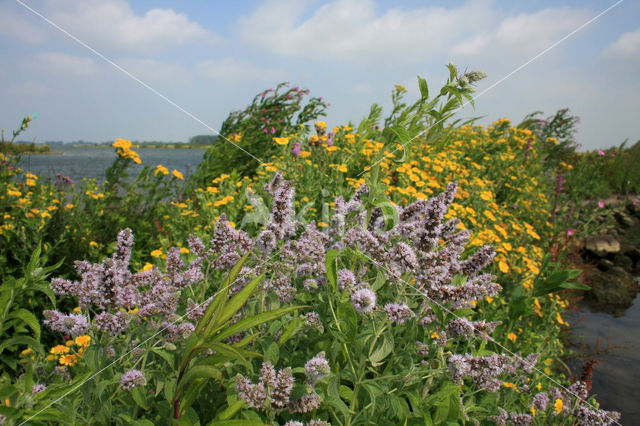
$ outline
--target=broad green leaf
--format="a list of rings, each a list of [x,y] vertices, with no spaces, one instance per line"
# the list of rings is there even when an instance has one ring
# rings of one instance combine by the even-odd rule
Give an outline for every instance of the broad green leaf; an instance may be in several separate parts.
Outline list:
[[[242,307],[251,296],[264,277],[264,273],[263,273],[244,286],[245,287],[241,290],[227,302],[224,308],[214,323],[214,327],[223,323],[234,316]],[[207,334],[205,330],[205,335]]]
[[[244,400],[238,400],[231,404],[225,409],[216,415],[214,421],[219,421],[228,419],[234,415],[242,408],[244,404]]]
[[[208,365],[195,365],[188,368],[177,387],[176,394],[180,394],[182,390],[188,384],[192,381],[196,379],[215,379],[219,380],[222,379],[222,372],[218,368]]]
[[[393,351],[394,347],[394,342],[393,337],[389,334],[384,334],[381,342],[379,341],[373,351],[369,356],[369,360],[374,367],[380,366],[383,362],[382,361]]]
[[[215,315],[226,302],[231,285],[235,280],[240,272],[250,252],[242,257],[231,269],[225,278],[217,294],[208,306],[203,316],[196,327],[195,333],[199,334],[211,321],[215,321]]]
[[[42,344],[33,338],[29,336],[23,335],[19,335],[10,338],[6,340],[0,344],[0,355],[5,349],[9,348],[10,349],[17,345],[25,345],[39,352],[43,352]]]
[[[21,308],[15,311],[14,311],[9,314],[8,318],[15,318],[23,321],[34,331],[36,340],[40,340],[40,334],[41,330],[40,327],[39,322],[35,316],[29,311],[25,309]]]
[[[419,87],[422,99],[428,99],[429,95],[429,93],[428,86],[426,80],[418,76]]]
[[[166,361],[169,365],[169,367],[173,368],[175,363],[175,359],[173,354],[169,352],[159,348],[154,348],[153,347],[152,352],[156,354]]]
[[[242,320],[228,327],[223,331],[215,336],[216,341],[220,341],[234,335],[263,323],[276,319],[288,313],[301,309],[308,308],[308,306],[291,306],[261,313]]]
[[[331,285],[334,292],[338,291],[337,290],[337,266],[336,259],[339,253],[338,250],[330,250],[326,253],[325,266],[326,264],[327,277]]]

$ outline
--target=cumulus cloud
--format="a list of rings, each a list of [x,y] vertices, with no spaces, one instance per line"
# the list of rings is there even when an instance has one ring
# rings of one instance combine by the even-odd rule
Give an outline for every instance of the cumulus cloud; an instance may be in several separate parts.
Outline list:
[[[46,52],[29,57],[23,65],[25,69],[48,74],[56,74],[73,77],[86,77],[95,75],[99,73],[100,69],[94,60],[90,57],[76,56],[60,52]]]
[[[490,6],[490,2],[482,0],[472,0],[457,8],[427,7],[411,10],[392,8],[380,15],[376,13],[376,3],[372,0],[333,0],[317,8],[307,19],[303,19],[308,8],[308,2],[291,3],[283,0],[270,0],[257,7],[252,14],[240,20],[239,26],[240,36],[245,42],[282,56],[303,57],[324,60],[387,62],[391,59],[411,62],[424,60],[425,56],[446,52],[451,40],[475,33],[478,27],[486,27],[493,19],[495,13]]]
[[[453,52],[464,55],[484,55],[491,52],[517,52],[521,55],[529,55],[541,52],[563,38],[591,18],[593,13],[586,10],[565,7],[560,8],[549,8],[533,13],[522,13],[515,16],[506,17],[493,29],[479,33],[461,42],[454,47]]]
[[[10,38],[13,38],[25,43],[34,44],[41,43],[46,40],[46,32],[29,17],[20,10],[16,10],[16,6],[4,3],[0,5],[0,35]]]
[[[145,54],[154,53],[169,47],[178,46],[193,42],[206,43],[215,43],[221,40],[218,36],[188,18],[185,14],[169,9],[150,9],[143,15],[136,15],[126,0],[48,0],[46,8],[48,17],[54,22],[88,44],[100,48],[116,49]]]
[[[614,42],[606,47],[601,53],[601,56],[606,59],[633,59],[637,60],[640,56],[640,27],[634,31],[624,33]]]
[[[269,81],[280,80],[284,79],[285,71],[281,70],[260,67],[248,63],[242,62],[230,57],[219,60],[209,60],[199,63],[196,67],[196,71],[203,77],[220,82],[234,81],[253,80]]]

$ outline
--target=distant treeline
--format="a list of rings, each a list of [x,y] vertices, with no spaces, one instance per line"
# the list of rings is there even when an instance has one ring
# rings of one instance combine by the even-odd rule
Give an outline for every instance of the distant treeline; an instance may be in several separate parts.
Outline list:
[[[50,152],[50,147],[47,145],[37,144],[33,142],[29,143],[25,142],[20,142],[0,141],[0,152],[5,153],[17,154],[22,153],[46,153]]]

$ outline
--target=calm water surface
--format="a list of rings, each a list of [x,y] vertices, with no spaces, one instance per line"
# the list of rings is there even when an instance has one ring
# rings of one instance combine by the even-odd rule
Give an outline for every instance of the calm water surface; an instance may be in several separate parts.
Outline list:
[[[586,306],[580,311],[571,313],[567,315],[572,328],[572,340],[577,343],[586,345],[586,354],[594,353],[597,347],[604,350],[610,343],[614,349],[597,357],[600,361],[594,371],[592,393],[596,395],[602,409],[622,412],[621,424],[627,425],[640,424],[640,295],[635,300],[633,306],[628,309],[623,316],[616,318],[610,315],[602,313],[591,313]],[[579,375],[581,371],[579,366],[572,366],[574,374]]]
[[[61,153],[47,154],[23,155],[20,165],[23,169],[50,179],[55,180],[57,173],[61,173],[78,182],[84,177],[101,181],[105,180],[105,170],[115,161],[116,155],[113,148],[89,148],[83,147],[77,148],[65,147],[60,149]],[[142,165],[134,165],[130,171],[130,176],[135,176],[146,165],[154,166],[161,164],[171,170],[176,169],[186,176],[194,172],[198,164],[202,163],[204,150],[198,149],[141,148],[135,150],[141,156]]]

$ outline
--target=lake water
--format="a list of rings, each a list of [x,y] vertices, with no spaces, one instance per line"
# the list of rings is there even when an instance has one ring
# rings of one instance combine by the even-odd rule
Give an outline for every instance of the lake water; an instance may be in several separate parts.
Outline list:
[[[78,182],[84,177],[101,181],[105,180],[105,170],[112,164],[116,157],[114,148],[108,147],[62,147],[60,153],[23,155],[20,164],[21,168],[55,181],[57,173],[61,173]],[[136,176],[145,165],[155,166],[161,164],[171,170],[175,169],[181,172],[185,177],[194,172],[203,159],[204,149],[139,148],[134,150],[139,154],[142,161],[141,165],[135,165],[130,169],[129,176]]]
[[[583,307],[580,311],[568,313],[567,318],[572,327],[571,336],[574,348],[582,353],[591,354],[604,350],[610,345],[610,349],[594,357],[600,361],[594,370],[591,394],[595,394],[602,409],[618,411],[622,414],[621,424],[638,424],[640,418],[640,296],[638,296],[631,307],[620,317],[614,317],[608,314],[590,312],[588,307]],[[581,372],[581,365],[576,363],[571,365],[573,373],[579,376]]]

